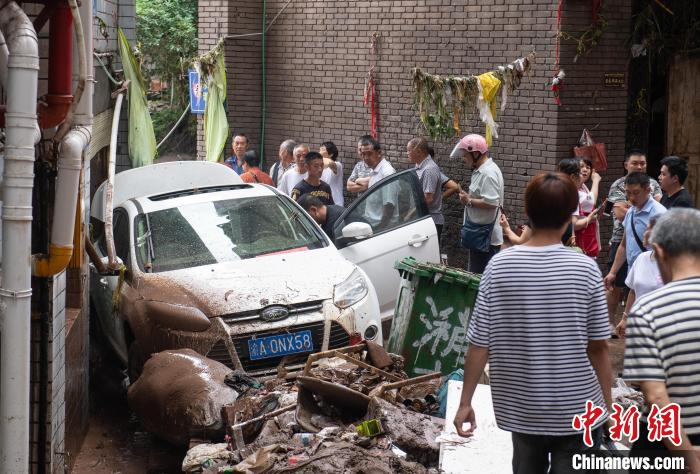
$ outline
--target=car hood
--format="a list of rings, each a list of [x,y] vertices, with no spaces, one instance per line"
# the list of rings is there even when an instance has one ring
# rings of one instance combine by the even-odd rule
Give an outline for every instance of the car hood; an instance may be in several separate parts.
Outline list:
[[[290,305],[332,298],[335,285],[345,280],[355,268],[354,264],[344,259],[333,246],[321,249],[281,254],[153,274],[143,274],[138,283],[138,290],[143,298],[177,304],[197,307],[210,317],[257,310],[273,304]]]

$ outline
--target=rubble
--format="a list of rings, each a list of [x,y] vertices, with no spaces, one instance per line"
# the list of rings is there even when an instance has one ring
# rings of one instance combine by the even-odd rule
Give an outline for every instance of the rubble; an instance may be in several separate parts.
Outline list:
[[[441,432],[442,420],[417,412],[418,400],[424,401],[418,410],[437,409],[436,393],[440,385],[440,373],[408,379],[404,371],[403,357],[388,353],[379,345],[361,344],[310,356],[302,375],[298,375],[295,382],[288,382],[288,374],[259,386],[252,380],[229,376],[229,381],[246,390],[238,399],[223,407],[223,415],[230,438],[228,446],[231,456],[226,464],[204,465],[191,472],[285,472],[324,473],[328,472],[419,473],[437,472],[439,447],[435,440]],[[411,409],[404,406],[404,400],[408,400]]]

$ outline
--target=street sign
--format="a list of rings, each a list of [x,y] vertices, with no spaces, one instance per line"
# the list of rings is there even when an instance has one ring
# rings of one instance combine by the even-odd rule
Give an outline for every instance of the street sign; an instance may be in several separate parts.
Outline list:
[[[195,114],[203,114],[205,111],[207,88],[206,84],[202,84],[200,76],[197,70],[193,69],[189,69],[189,89],[191,112]]]

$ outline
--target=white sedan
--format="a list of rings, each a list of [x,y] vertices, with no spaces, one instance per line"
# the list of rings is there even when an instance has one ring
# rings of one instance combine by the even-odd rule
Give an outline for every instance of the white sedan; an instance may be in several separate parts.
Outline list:
[[[391,320],[400,277],[393,267],[394,261],[410,255],[424,261],[439,261],[435,227],[428,213],[414,172],[397,173],[378,184],[352,205],[339,220],[336,245],[328,239],[315,222],[292,200],[266,185],[243,183],[233,170],[218,164],[195,161],[164,163],[122,172],[115,177],[113,226],[114,246],[123,270],[115,274],[91,272],[91,298],[102,332],[134,378],[150,354],[173,348],[189,348],[229,366],[253,374],[270,373],[282,362],[292,369],[300,366],[309,353],[345,346],[363,339],[382,343],[382,320]],[[365,202],[375,192],[388,192],[397,204],[393,221],[378,228],[365,215]],[[103,183],[94,196],[92,210],[92,237],[100,258],[105,262],[107,253],[103,214],[105,187]]]

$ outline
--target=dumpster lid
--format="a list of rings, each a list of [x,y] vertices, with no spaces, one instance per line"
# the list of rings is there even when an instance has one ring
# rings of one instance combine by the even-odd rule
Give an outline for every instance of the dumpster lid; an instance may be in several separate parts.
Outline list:
[[[404,271],[420,277],[431,278],[436,278],[451,283],[456,283],[475,287],[479,286],[481,275],[468,272],[462,269],[426,262],[420,262],[410,256],[395,262],[394,268],[400,271]]]

